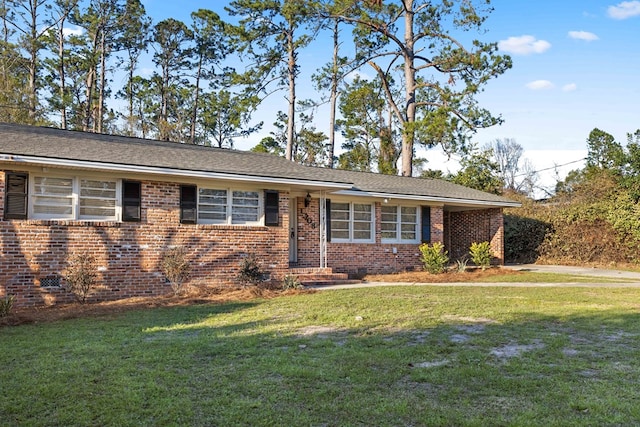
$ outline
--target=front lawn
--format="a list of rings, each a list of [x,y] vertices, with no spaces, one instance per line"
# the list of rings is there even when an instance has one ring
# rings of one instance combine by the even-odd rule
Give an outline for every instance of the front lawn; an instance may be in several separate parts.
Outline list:
[[[636,354],[640,345],[640,288],[431,287],[400,286],[305,293],[277,298],[135,310],[90,317],[0,328],[0,425],[110,425],[119,426],[158,425],[225,426],[230,425],[389,426],[444,425],[628,425],[640,423],[640,361]]]

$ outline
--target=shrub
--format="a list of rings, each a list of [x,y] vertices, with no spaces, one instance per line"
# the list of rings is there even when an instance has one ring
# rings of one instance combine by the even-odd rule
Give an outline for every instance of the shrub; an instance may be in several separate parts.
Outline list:
[[[258,261],[255,254],[249,254],[244,258],[242,260],[240,266],[240,270],[238,275],[238,279],[244,288],[248,285],[257,285],[263,281],[263,277],[264,273],[260,269]]]
[[[66,282],[66,290],[74,294],[75,298],[81,303],[85,303],[89,294],[95,285],[97,274],[97,269],[95,265],[95,257],[86,253],[81,253],[71,258],[68,266],[62,274]]]
[[[456,271],[459,273],[463,273],[466,271],[468,262],[468,260],[465,256],[465,258],[463,258],[456,260]]]
[[[479,243],[475,242],[470,245],[470,257],[474,264],[481,267],[483,271],[489,266],[492,258],[491,251],[490,242],[483,242]]]
[[[182,290],[184,283],[190,276],[191,267],[187,259],[186,250],[182,247],[174,247],[166,251],[162,261],[162,269],[167,279],[170,283],[175,295],[178,295]]]
[[[13,295],[9,295],[4,298],[0,300],[0,317],[6,317],[10,312],[13,306],[13,304],[15,300],[15,296]]]
[[[291,274],[287,274],[283,279],[283,283],[282,288],[283,290],[296,289],[300,289],[304,287],[297,276]]]
[[[445,267],[449,260],[448,253],[444,250],[444,246],[441,242],[436,242],[431,245],[425,243],[420,245],[421,259],[424,265],[425,270],[433,274],[443,273]]]

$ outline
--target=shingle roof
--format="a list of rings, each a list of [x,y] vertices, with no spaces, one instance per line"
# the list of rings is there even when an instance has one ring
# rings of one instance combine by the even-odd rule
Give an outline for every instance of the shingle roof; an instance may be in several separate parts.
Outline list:
[[[193,172],[218,173],[244,177],[256,181],[281,178],[303,182],[310,181],[337,184],[356,192],[393,194],[407,196],[444,198],[458,201],[463,200],[508,206],[516,204],[506,198],[471,189],[441,180],[404,177],[303,166],[279,157],[268,154],[207,147],[154,140],[71,131],[49,128],[0,123],[0,153],[4,155],[34,157],[122,166],[155,168],[184,171],[186,177]]]

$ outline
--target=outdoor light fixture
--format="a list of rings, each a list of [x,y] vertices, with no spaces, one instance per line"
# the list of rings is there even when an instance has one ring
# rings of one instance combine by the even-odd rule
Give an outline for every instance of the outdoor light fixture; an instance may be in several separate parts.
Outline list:
[[[306,196],[305,195],[304,204],[305,208],[309,206],[311,201],[311,196],[308,192]]]

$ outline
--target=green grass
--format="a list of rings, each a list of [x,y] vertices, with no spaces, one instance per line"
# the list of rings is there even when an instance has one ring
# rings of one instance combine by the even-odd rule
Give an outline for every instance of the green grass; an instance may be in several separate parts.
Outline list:
[[[640,357],[640,288],[407,287],[402,286],[321,292],[246,302],[134,311],[102,317],[0,328],[0,425],[55,426],[95,425],[106,426],[171,425],[211,426],[246,425],[370,426],[439,425],[482,426],[501,425],[534,426],[632,425],[640,423]]]

